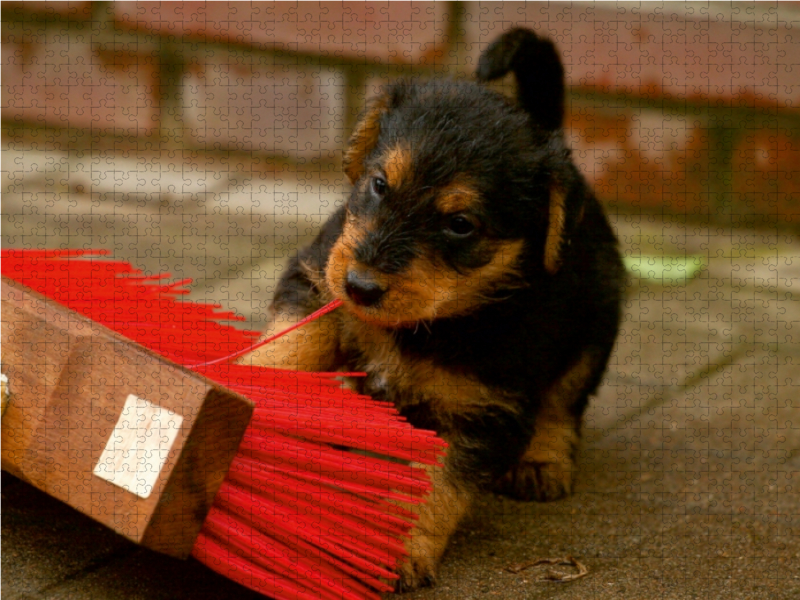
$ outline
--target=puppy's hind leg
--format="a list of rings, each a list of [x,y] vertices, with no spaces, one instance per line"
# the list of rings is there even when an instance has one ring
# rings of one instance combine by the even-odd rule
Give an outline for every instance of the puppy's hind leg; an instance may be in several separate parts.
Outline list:
[[[525,453],[517,464],[508,471],[496,484],[494,491],[521,500],[551,501],[571,494],[576,469],[575,455],[580,439],[581,418],[587,402],[588,395],[595,390],[598,369],[603,367],[597,354],[587,351],[545,393],[535,419],[534,433]]]
[[[461,402],[456,398],[430,404],[412,406],[403,411],[409,421],[417,427],[436,430],[449,446],[442,468],[425,467],[431,478],[432,490],[426,502],[417,508],[419,518],[406,545],[409,557],[399,570],[400,580],[397,585],[398,591],[406,591],[434,583],[437,566],[457,525],[467,513],[477,492],[491,488],[491,484],[515,462],[524,451],[526,442],[530,437],[529,420],[520,416],[515,402],[508,401],[476,406],[464,401],[470,396],[462,391]],[[451,410],[443,409],[443,404],[448,404]]]

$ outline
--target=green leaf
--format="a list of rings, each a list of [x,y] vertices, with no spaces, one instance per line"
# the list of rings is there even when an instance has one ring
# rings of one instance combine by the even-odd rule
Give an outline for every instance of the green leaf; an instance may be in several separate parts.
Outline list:
[[[698,275],[707,265],[707,259],[705,255],[690,255],[673,256],[665,255],[642,255],[638,257],[623,257],[624,264],[629,273],[634,277],[663,285],[677,285],[684,284]]]

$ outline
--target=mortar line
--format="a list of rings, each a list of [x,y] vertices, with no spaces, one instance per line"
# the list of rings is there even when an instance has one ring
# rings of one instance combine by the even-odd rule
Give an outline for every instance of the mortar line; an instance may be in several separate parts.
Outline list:
[[[744,346],[739,346],[739,350],[731,352],[727,359],[708,366],[693,377],[688,378],[683,384],[670,389],[682,393],[687,391],[712,375],[718,373],[734,364],[742,357],[746,356],[748,349]],[[665,400],[664,388],[657,392],[637,410],[627,415],[609,427],[604,429],[602,434],[598,436],[587,436],[585,440],[593,442],[608,436],[621,429],[646,412],[663,404]]]

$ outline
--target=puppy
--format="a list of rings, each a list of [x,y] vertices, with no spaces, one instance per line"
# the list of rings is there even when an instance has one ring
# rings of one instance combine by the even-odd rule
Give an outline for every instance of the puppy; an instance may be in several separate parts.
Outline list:
[[[291,261],[276,290],[270,332],[279,331],[338,297],[345,306],[250,355],[252,363],[312,371],[366,371],[368,377],[353,380],[358,391],[392,402],[413,425],[437,431],[450,445],[442,468],[428,469],[434,487],[408,542],[409,560],[401,567],[399,591],[431,584],[449,538],[479,490],[495,490],[523,500],[554,500],[571,492],[582,413],[601,379],[618,330],[624,273],[614,234],[601,207],[573,162],[562,133],[564,72],[554,45],[525,29],[512,29],[491,45],[480,59],[477,78],[487,82],[513,71],[518,85],[518,103],[473,82],[397,82],[372,101],[351,136],[343,167],[354,188],[345,206],[331,216],[314,242]]]

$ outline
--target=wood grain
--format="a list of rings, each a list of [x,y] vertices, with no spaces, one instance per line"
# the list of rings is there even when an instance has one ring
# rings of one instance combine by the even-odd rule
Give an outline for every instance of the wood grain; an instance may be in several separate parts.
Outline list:
[[[12,395],[2,421],[2,468],[104,524],[133,541],[174,556],[187,557],[252,415],[252,404],[244,398],[166,360],[94,322],[3,277],[2,284],[2,370],[8,377]],[[120,418],[124,404],[130,393],[182,416],[180,427],[148,497],[143,498],[92,473]],[[138,463],[142,469],[154,468],[147,460]]]

